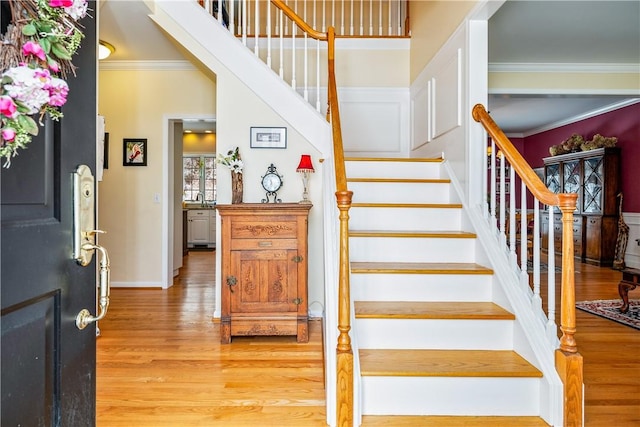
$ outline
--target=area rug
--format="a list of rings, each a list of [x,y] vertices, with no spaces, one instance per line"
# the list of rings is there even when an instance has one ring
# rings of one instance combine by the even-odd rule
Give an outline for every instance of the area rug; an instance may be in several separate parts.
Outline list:
[[[631,327],[640,330],[640,299],[629,299],[629,309],[627,313],[621,313],[619,308],[622,304],[622,299],[617,299],[615,300],[601,300],[577,302],[575,306],[579,309],[587,312]]]
[[[549,271],[548,270],[548,266],[545,262],[540,262],[540,271],[541,273]],[[527,262],[527,272],[532,274],[533,270],[533,263],[530,259]],[[562,271],[561,267],[555,266],[555,271],[556,273],[560,273]]]

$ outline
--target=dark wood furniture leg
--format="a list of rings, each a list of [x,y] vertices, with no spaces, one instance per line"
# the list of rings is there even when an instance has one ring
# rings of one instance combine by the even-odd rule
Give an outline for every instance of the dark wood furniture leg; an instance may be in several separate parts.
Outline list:
[[[619,294],[622,300],[623,304],[620,308],[621,313],[626,313],[629,307],[628,294],[629,290],[634,290],[639,284],[640,270],[631,268],[626,269],[622,270],[623,276],[621,281],[619,282],[618,287]]]

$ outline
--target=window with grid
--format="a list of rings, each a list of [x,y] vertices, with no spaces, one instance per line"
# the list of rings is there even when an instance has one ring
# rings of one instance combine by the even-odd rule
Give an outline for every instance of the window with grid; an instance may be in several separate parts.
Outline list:
[[[216,201],[216,167],[215,156],[211,155],[185,155],[183,158],[183,201],[188,202],[202,202],[200,195],[204,195],[204,202],[210,203]]]

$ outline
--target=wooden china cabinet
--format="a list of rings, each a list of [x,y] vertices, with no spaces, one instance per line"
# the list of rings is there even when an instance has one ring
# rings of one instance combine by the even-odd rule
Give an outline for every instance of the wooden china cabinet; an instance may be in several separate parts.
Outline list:
[[[295,335],[298,342],[308,342],[307,259],[308,246],[307,235],[310,204],[286,203],[263,203],[259,204],[244,203],[227,205],[216,205],[221,218],[221,258],[222,262],[221,281],[221,343],[231,343],[231,336],[277,335]]]
[[[617,196],[621,189],[620,148],[614,147],[599,149],[544,158],[545,183],[549,189],[555,193],[577,193],[578,197],[573,224],[574,256],[584,262],[601,266],[611,266],[615,257],[615,248],[617,236],[618,206]],[[556,208],[554,215],[554,252],[559,255],[562,249],[562,213]],[[546,211],[541,214],[542,249],[547,250],[549,246],[548,239],[550,211]]]

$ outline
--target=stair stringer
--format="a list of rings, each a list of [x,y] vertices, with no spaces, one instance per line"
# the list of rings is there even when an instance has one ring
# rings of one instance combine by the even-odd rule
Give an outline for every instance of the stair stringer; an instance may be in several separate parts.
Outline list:
[[[514,313],[516,317],[514,327],[513,349],[542,372],[539,400],[541,404],[540,415],[550,426],[563,425],[563,385],[555,367],[555,347],[549,343],[546,333],[546,326],[540,319],[545,315],[532,307],[529,287],[520,287],[521,279],[509,265],[508,255],[500,245],[498,237],[491,230],[482,212],[481,206],[470,207],[463,201],[463,227],[474,230],[477,236],[477,263],[491,267],[494,271],[493,290],[493,301]],[[464,199],[462,189],[450,165],[445,159],[442,166],[447,176],[451,181],[451,185],[460,200]]]
[[[331,140],[330,125],[323,116],[317,111],[252,52],[247,48],[215,19],[194,1],[176,1],[154,0],[153,5],[154,13],[149,16],[154,22],[218,76],[223,75],[238,79],[296,130],[304,138],[326,157],[331,154]]]

